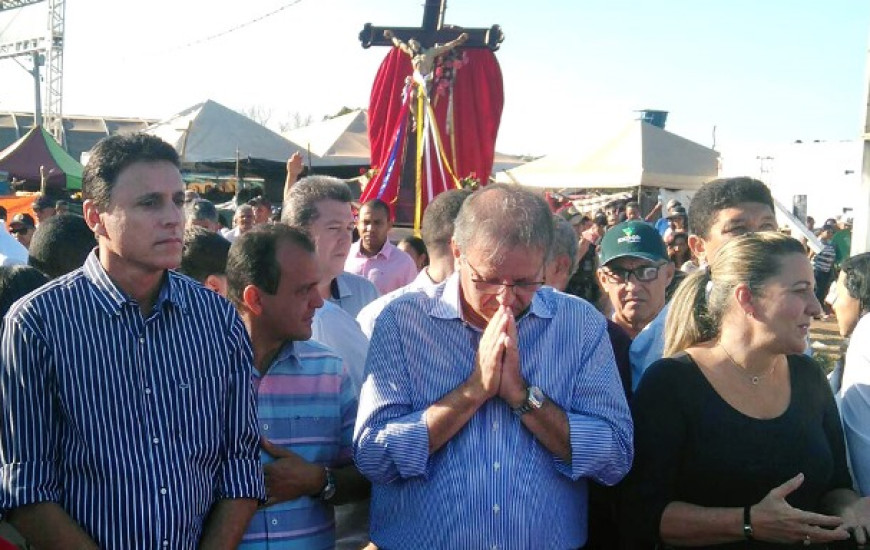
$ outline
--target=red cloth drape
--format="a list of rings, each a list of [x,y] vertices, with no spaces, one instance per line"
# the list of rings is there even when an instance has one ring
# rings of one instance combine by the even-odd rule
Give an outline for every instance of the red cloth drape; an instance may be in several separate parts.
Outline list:
[[[453,90],[453,104],[452,137],[448,120],[449,101],[447,95],[438,95],[433,89],[431,99],[442,145],[454,174],[458,178],[473,176],[485,185],[492,168],[496,140],[504,101],[502,76],[497,60],[491,51],[483,49],[469,49],[464,51],[466,63],[456,71]],[[400,189],[402,158],[410,129],[407,124],[409,109],[416,112],[416,101],[403,104],[402,94],[406,81],[413,71],[409,56],[394,47],[384,59],[373,84],[368,115],[372,165],[379,172],[362,192],[361,203],[374,198],[379,198],[392,205],[399,221],[410,221],[413,216],[409,215],[408,200],[403,207],[399,196],[415,198],[416,189]],[[427,181],[425,167],[422,185],[423,195],[423,207],[440,192],[457,187],[449,175],[443,179],[439,170],[433,170],[433,181]],[[412,157],[405,164],[406,169],[414,170],[416,163]],[[395,159],[393,172],[388,173],[391,151]],[[402,143],[396,143],[402,129]],[[439,163],[440,159],[432,158],[432,164]],[[411,140],[417,136],[412,132]],[[409,182],[415,178],[404,178]]]

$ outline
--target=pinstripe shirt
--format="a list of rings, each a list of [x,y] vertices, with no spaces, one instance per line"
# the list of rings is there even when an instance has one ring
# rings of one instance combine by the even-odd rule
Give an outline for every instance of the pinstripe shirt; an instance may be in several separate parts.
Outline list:
[[[430,456],[425,409],[468,379],[482,332],[463,321],[460,307],[458,274],[454,274],[429,297],[421,292],[405,295],[386,307],[376,323],[369,352],[354,441],[355,458],[359,470],[373,481],[371,532],[373,542],[383,549],[422,548],[541,548],[554,549],[577,548],[586,543],[587,477],[612,486],[626,474],[632,461],[632,424],[609,342],[604,318],[587,303],[544,286],[534,297],[529,309],[517,322],[522,377],[531,385],[538,385],[552,401],[566,412],[570,428],[571,463],[563,462],[541,445],[502,399],[490,399],[446,445]]]
[[[342,360],[333,350],[311,340],[303,342],[290,342],[281,349],[264,376],[254,370],[254,378],[257,389],[258,413],[261,434],[275,444],[295,452],[307,461],[333,467],[347,466],[352,463],[351,448],[352,432],[357,409],[355,390]],[[335,547],[335,526],[333,506],[315,497],[304,496],[290,501],[282,502],[255,512],[239,549],[248,550],[270,549],[299,550],[327,549]],[[264,450],[260,455],[264,463],[274,461]]]
[[[104,549],[195,548],[212,505],[220,498],[264,498],[251,379],[252,355],[246,329],[230,304],[192,280],[168,271],[152,313],[144,318],[137,303],[118,290],[93,252],[82,268],[48,284],[16,303],[6,317],[0,359],[0,395],[3,417],[0,438],[0,507],[10,509],[41,501],[55,501]]]

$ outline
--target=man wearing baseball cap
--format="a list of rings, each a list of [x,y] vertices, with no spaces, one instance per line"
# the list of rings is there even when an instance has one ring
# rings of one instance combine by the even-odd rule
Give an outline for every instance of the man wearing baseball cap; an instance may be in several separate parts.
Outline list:
[[[634,338],[660,316],[664,319],[666,312],[666,290],[674,275],[674,265],[669,259],[664,241],[654,227],[642,221],[629,221],[618,224],[609,230],[601,240],[599,251],[599,268],[597,273],[600,284],[609,298],[613,308],[611,319]]]
[[[25,248],[29,249],[31,240],[35,231],[35,225],[32,215],[25,213],[19,213],[13,217],[9,224],[9,233]]]

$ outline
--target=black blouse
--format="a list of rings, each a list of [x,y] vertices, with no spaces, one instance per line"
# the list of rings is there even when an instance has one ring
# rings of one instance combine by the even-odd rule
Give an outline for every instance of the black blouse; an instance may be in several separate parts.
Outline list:
[[[631,403],[635,430],[635,458],[633,468],[625,482],[622,515],[623,531],[646,543],[659,541],[659,527],[664,508],[672,501],[681,501],[707,507],[741,507],[759,502],[769,491],[802,472],[805,477],[803,484],[786,499],[791,506],[820,513],[820,499],[832,489],[853,487],[847,467],[843,433],[834,399],[822,369],[811,359],[802,355],[788,356],[788,363],[791,386],[791,400],[784,413],[774,419],[755,419],[742,414],[722,399],[689,355],[681,354],[676,357],[657,361],[645,372]],[[753,547],[773,546],[756,542]],[[736,544],[746,548],[746,540]],[[763,398],[763,388],[759,388],[759,396]]]

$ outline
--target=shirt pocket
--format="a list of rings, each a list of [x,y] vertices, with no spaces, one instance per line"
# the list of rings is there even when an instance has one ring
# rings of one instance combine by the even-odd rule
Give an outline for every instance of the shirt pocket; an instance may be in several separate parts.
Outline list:
[[[332,416],[293,416],[287,420],[286,424],[289,434],[290,448],[309,461],[324,464],[331,464],[337,459],[340,450],[341,436],[340,418]]]
[[[178,440],[185,441],[193,453],[212,457],[223,448],[226,419],[226,385],[220,377],[192,377],[187,379],[176,381],[169,390],[171,397],[171,423],[174,437]]]

